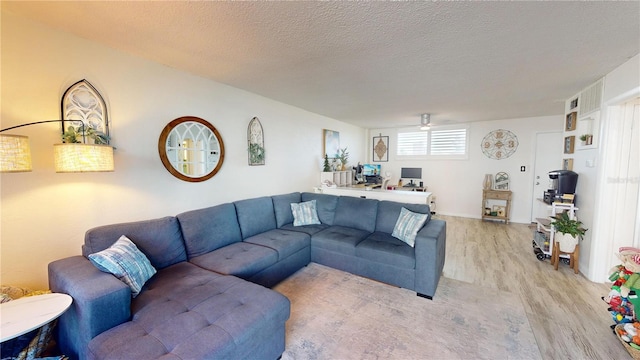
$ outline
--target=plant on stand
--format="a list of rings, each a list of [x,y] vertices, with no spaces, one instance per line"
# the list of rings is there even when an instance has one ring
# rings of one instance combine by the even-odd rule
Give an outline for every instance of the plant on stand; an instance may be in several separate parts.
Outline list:
[[[575,219],[571,219],[567,212],[562,212],[553,217],[551,224],[555,229],[556,235],[555,240],[559,242],[560,251],[569,253],[573,252],[577,243],[585,234],[588,229],[582,227],[583,223]]]

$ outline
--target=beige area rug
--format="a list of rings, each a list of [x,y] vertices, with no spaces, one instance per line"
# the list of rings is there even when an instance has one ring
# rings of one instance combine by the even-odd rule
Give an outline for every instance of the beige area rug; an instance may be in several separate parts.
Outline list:
[[[517,295],[442,277],[433,301],[418,297],[416,293],[313,263],[311,263],[274,288],[289,298],[292,304],[291,316],[286,325],[286,348],[282,360],[319,359],[540,359],[541,355],[521,302]]]

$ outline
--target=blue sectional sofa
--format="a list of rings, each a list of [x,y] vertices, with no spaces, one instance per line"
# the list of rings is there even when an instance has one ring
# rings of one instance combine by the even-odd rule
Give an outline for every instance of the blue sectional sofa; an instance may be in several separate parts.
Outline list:
[[[277,359],[285,350],[285,324],[290,314],[290,301],[270,288],[312,261],[415,291],[418,295],[430,298],[434,296],[444,264],[446,237],[446,222],[431,218],[429,206],[311,193],[291,193],[244,200],[186,212],[172,217],[98,227],[87,231],[81,255],[58,260],[49,264],[49,280],[51,291],[70,294],[74,301],[70,309],[59,318],[57,339],[61,350],[71,358],[92,359],[212,359]],[[111,247],[122,235],[127,236],[148,259],[157,272],[146,283],[138,295],[133,298],[130,287],[109,273],[98,270],[86,257]],[[428,220],[416,236],[414,248],[391,235],[403,207],[415,213],[427,214]],[[295,226],[291,205],[308,202],[314,199],[319,224]]]

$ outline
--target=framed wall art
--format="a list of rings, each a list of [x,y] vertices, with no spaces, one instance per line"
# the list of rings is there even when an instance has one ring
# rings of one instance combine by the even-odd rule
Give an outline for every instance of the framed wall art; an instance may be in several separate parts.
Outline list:
[[[570,154],[574,153],[575,140],[575,136],[568,136],[564,138],[564,153],[566,154]]]
[[[572,131],[576,129],[577,121],[577,112],[572,112],[566,115],[565,130],[566,131]]]
[[[253,117],[248,126],[247,134],[248,144],[248,162],[250,166],[265,165],[264,135],[262,125],[257,117]]]
[[[373,137],[372,145],[373,153],[372,158],[374,162],[389,162],[389,136],[384,136],[380,135],[380,136]]]
[[[564,170],[568,170],[572,171],[573,169],[573,158],[564,158],[563,161],[562,169]]]
[[[505,172],[498,172],[495,176],[495,182],[494,189],[497,190],[509,190],[509,175]]]
[[[326,155],[330,158],[336,158],[339,156],[340,148],[340,138],[339,133],[340,132],[326,129],[323,129],[323,151],[322,158]]]

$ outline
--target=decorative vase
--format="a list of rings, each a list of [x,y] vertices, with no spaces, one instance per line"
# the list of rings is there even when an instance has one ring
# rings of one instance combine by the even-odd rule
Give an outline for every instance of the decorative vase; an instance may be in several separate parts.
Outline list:
[[[578,238],[571,235],[572,234],[556,233],[555,236],[555,241],[558,241],[560,250],[561,252],[570,253],[574,252],[576,246],[578,242]]]
[[[491,174],[486,174],[484,178],[483,186],[484,190],[491,190],[493,186],[493,175]]]

